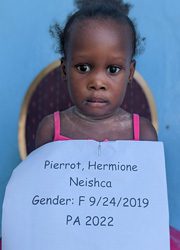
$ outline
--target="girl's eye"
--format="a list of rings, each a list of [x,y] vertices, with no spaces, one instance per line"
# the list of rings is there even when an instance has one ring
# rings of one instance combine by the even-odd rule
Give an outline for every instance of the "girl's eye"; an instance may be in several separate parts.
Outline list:
[[[116,74],[121,70],[120,67],[114,65],[108,66],[107,70],[108,72],[108,73],[112,74]]]
[[[87,64],[81,64],[83,65],[78,65],[76,66],[77,70],[83,73],[89,72],[91,69],[91,67]]]

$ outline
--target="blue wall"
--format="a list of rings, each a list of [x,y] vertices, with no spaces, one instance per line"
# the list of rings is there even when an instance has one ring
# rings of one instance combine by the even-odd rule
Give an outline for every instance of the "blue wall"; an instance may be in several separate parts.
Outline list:
[[[48,33],[49,26],[54,20],[58,20],[62,23],[65,19],[66,15],[73,9],[73,0],[62,1],[56,0],[47,1],[39,0],[34,1],[24,0],[15,1],[5,0],[1,0],[0,17],[0,89],[1,96],[0,101],[1,123],[0,136],[1,140],[0,149],[0,208],[2,203],[5,187],[8,180],[14,167],[20,162],[17,139],[18,123],[21,105],[25,94],[31,82],[40,71],[49,64],[58,58],[53,49],[53,42]],[[170,213],[170,224],[180,229],[180,166],[179,168],[180,156],[179,152],[180,146],[180,114],[179,110],[180,94],[180,80],[179,76],[180,70],[180,33],[179,26],[180,18],[179,14],[180,4],[180,0],[169,1],[157,0],[155,4],[153,0],[130,0],[135,5],[130,15],[136,18],[138,24],[138,28],[142,35],[146,37],[146,48],[144,53],[137,58],[137,69],[149,84],[155,98],[157,106],[159,121],[159,139],[165,142]]]

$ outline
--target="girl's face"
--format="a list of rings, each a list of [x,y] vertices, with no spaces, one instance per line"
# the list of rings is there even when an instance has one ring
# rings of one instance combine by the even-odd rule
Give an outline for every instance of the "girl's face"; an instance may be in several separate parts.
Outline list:
[[[123,24],[119,24],[112,20],[95,20],[87,19],[73,25],[68,43],[67,54],[66,60],[62,65],[66,73],[66,77],[71,98],[79,112],[88,117],[95,119],[102,119],[116,114],[119,110],[125,95],[127,85],[130,80],[132,80],[135,66],[131,59],[132,50],[131,41],[131,34],[128,26]]]

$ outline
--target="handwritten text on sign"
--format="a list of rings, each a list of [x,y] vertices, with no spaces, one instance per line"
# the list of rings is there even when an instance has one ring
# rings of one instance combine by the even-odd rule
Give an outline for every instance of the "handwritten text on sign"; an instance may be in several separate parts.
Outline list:
[[[121,141],[100,143],[93,141],[67,141],[65,142],[57,142],[48,144],[35,151],[23,162],[16,168],[7,187],[3,210],[3,226],[4,250],[10,250],[17,249],[21,250],[40,249],[55,250],[60,249],[67,250],[82,249],[90,250],[94,249],[103,250],[116,249],[130,250],[134,249],[143,250],[161,249],[169,250],[167,195],[162,142],[139,142]]]

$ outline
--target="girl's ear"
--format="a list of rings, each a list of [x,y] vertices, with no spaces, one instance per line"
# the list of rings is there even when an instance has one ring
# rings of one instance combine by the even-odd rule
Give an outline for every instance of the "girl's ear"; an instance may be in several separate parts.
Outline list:
[[[62,77],[65,81],[66,77],[66,73],[65,60],[64,58],[61,58],[60,61],[61,62],[60,67]]]
[[[131,62],[130,69],[129,82],[132,82],[135,70],[136,65],[136,61],[134,58]]]

